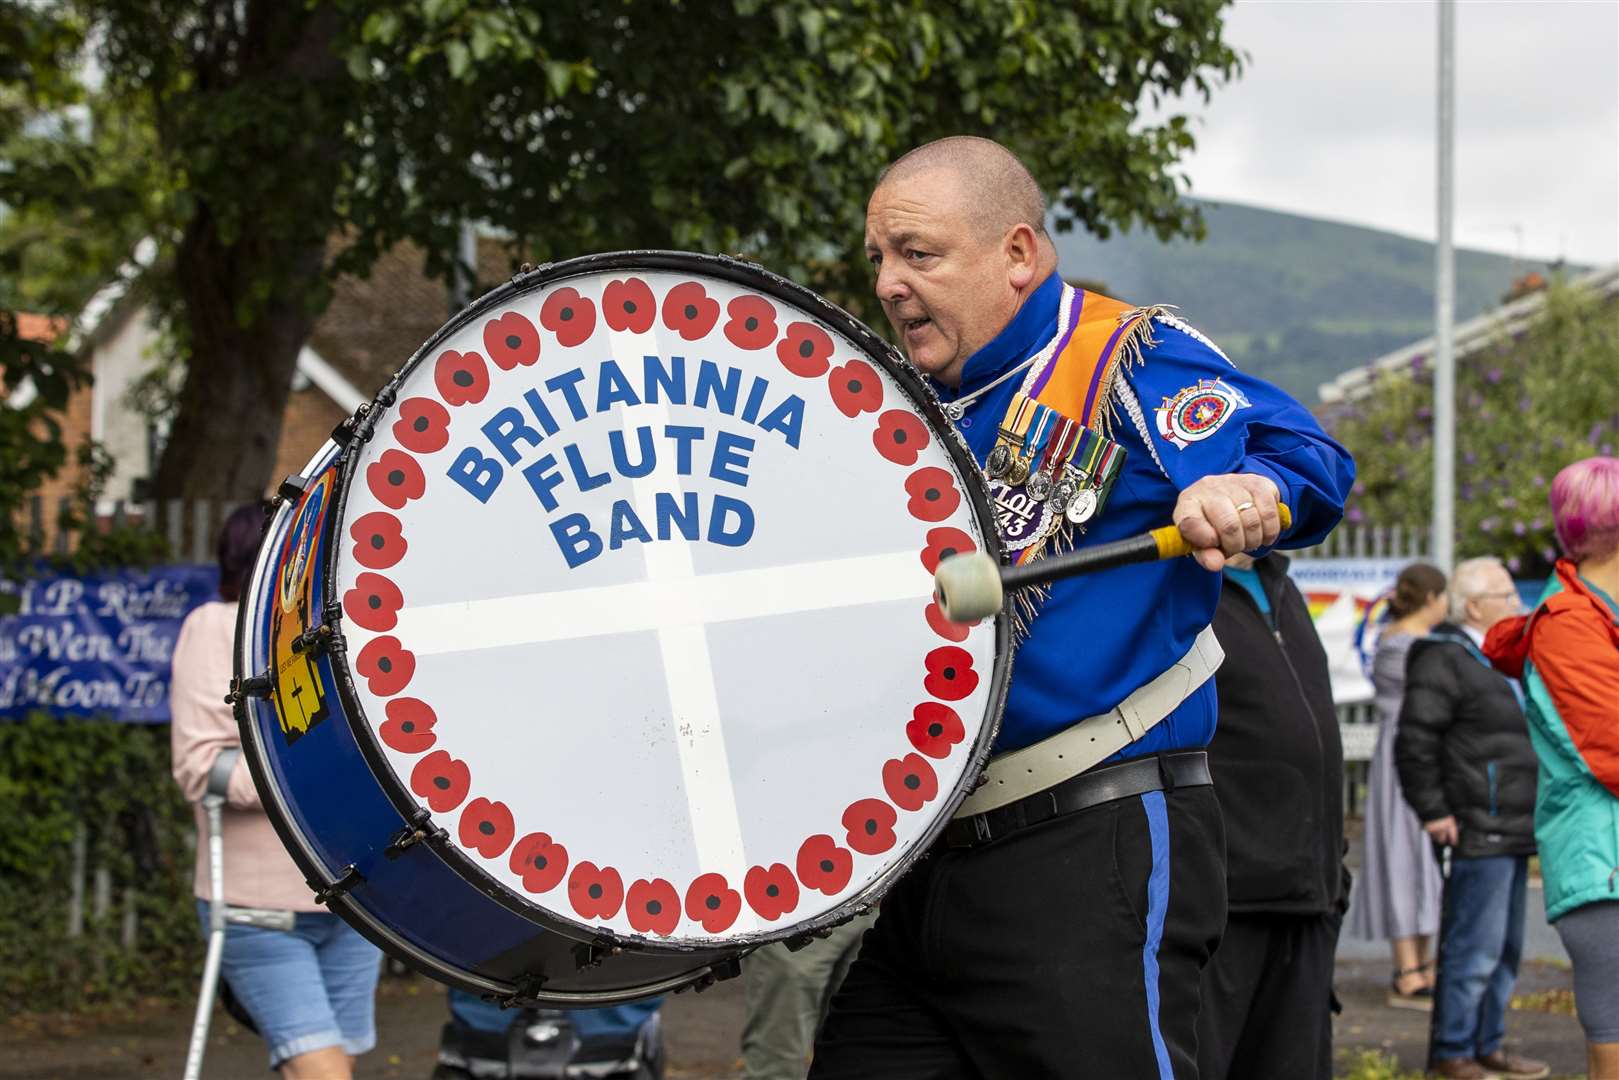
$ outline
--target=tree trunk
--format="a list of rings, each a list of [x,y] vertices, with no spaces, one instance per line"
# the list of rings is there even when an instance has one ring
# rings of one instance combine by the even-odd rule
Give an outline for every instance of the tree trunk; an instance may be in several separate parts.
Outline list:
[[[219,164],[192,174],[195,207],[176,251],[175,276],[181,317],[189,332],[190,356],[175,418],[154,479],[155,497],[246,501],[262,497],[283,479],[273,473],[296,361],[329,294],[324,278],[327,239],[340,224],[332,193],[341,173],[341,146],[353,101],[345,91],[343,62],[333,49],[341,19],[334,5],[314,7],[278,0],[250,0],[234,9],[237,23],[230,34],[211,38],[191,55],[196,96],[159,131],[167,149],[182,161],[204,154]],[[258,109],[264,121],[231,129],[229,140],[212,136],[197,120],[213,110],[232,116]]]
[[[243,502],[266,495],[283,478],[272,475],[297,358],[313,327],[316,293],[322,290],[324,243],[273,242],[248,234],[229,247],[222,244],[212,216],[202,209],[189,225],[177,251],[176,278],[190,333],[190,359],[175,418],[154,481],[156,498],[196,498]],[[269,301],[254,305],[246,296],[265,265],[295,270],[284,277],[285,286]],[[254,313],[244,324],[236,315],[245,309]]]

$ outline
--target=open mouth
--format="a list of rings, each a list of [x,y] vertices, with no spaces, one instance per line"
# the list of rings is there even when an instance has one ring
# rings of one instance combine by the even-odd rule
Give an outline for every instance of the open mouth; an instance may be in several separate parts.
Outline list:
[[[920,331],[931,324],[931,319],[923,316],[922,318],[908,319],[902,322],[903,331],[908,335],[916,333]]]

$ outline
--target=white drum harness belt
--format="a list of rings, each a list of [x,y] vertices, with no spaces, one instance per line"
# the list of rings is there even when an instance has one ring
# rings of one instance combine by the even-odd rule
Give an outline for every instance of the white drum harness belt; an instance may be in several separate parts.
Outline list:
[[[1084,719],[1058,733],[1029,746],[995,756],[987,763],[978,788],[964,801],[954,816],[959,819],[995,809],[1054,786],[1091,768],[1138,739],[1164,719],[1215,673],[1225,657],[1211,626],[1200,631],[1187,653],[1162,673],[1137,689],[1111,710]]]

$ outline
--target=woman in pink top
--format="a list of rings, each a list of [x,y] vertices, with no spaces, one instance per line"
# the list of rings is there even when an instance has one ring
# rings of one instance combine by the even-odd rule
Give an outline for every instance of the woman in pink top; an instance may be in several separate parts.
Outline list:
[[[238,757],[231,773],[223,815],[223,894],[229,909],[244,909],[227,927],[221,972],[267,1041],[271,1066],[288,1080],[349,1080],[353,1057],[375,1046],[374,998],[381,954],[352,928],[319,906],[264,812],[245,760]],[[194,886],[205,934],[209,923],[210,870],[206,820],[200,804],[219,751],[241,745],[236,721],[224,698],[230,680],[238,597],[257,550],[264,519],[261,509],[250,505],[234,512],[225,522],[218,544],[221,599],[196,608],[183,623],[174,651],[171,696],[172,773],[187,799],[197,805],[198,842]]]

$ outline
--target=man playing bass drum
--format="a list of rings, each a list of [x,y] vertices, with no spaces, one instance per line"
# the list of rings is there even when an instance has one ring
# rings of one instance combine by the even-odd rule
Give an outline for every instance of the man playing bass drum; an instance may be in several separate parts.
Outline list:
[[[1203,750],[1215,729],[1217,645],[1210,630],[1226,555],[1319,542],[1337,523],[1354,476],[1350,456],[1324,434],[1310,413],[1276,389],[1236,370],[1212,344],[1163,308],[1135,307],[1063,283],[1038,184],[1013,154],[990,140],[954,137],[913,150],[884,172],[868,205],[865,244],[880,301],[911,363],[930,378],[957,430],[986,471],[1005,549],[1018,560],[1139,534],[1172,520],[1197,552],[1194,559],[1146,564],[1054,583],[1045,594],[1014,605],[1020,640],[998,745],[986,779],[932,851],[893,889],[834,1003],[816,1048],[812,1078],[1005,1077],[1195,1077],[1199,977],[1226,924],[1224,833]],[[1291,507],[1293,527],[1282,536],[1278,504]]]

